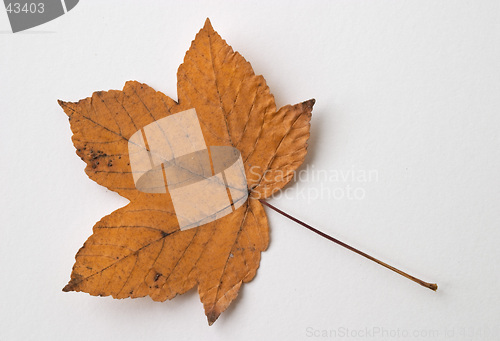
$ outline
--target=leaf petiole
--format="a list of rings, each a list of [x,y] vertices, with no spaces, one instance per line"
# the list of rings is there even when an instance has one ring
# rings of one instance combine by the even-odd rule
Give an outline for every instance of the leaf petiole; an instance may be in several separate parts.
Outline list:
[[[258,199],[262,204],[277,212],[295,222],[301,225],[315,233],[351,251],[356,253],[389,269],[421,285],[434,291],[436,291],[438,287],[436,283],[429,283],[419,279],[404,272],[361,251],[321,231],[313,227],[290,215],[274,206],[263,199]]]

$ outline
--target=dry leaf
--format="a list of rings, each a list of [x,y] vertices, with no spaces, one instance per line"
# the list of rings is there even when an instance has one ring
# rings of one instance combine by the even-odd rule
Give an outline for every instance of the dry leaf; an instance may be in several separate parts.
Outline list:
[[[184,293],[197,285],[209,324],[213,323],[237,295],[242,283],[253,280],[260,262],[260,253],[267,248],[269,240],[267,217],[258,199],[268,197],[291,180],[294,170],[303,162],[306,152],[313,100],[278,109],[263,77],[255,75],[250,64],[215,32],[208,20],[197,35],[178,70],[178,102],[144,84],[133,81],[127,82],[122,91],[95,92],[92,96],[75,103],[58,101],[69,118],[73,135],[72,139],[78,154],[87,165],[85,171],[91,179],[130,200],[128,205],[101,219],[93,228],[93,234],[78,252],[70,281],[63,291],[82,291],[94,295],[120,298],[149,296],[156,301],[163,301]],[[235,211],[219,219],[195,228],[180,230],[170,194],[140,192],[135,186],[127,146],[131,136],[145,126],[160,119],[192,108],[196,110],[206,144],[212,146],[233,146],[240,151],[244,166],[249,194],[248,200]]]

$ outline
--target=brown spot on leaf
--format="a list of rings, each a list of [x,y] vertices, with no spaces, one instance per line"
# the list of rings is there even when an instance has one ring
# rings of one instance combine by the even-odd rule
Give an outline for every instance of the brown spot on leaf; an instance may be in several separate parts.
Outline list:
[[[155,277],[154,278],[154,282],[158,281],[158,280],[162,274],[160,273],[156,273]]]

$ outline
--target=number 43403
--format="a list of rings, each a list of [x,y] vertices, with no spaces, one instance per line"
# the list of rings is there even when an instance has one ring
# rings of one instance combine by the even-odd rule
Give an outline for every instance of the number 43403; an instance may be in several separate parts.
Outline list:
[[[22,5],[19,3],[9,3],[6,8],[7,13],[16,13],[14,14],[23,13],[44,13],[44,3],[24,3],[26,4]]]

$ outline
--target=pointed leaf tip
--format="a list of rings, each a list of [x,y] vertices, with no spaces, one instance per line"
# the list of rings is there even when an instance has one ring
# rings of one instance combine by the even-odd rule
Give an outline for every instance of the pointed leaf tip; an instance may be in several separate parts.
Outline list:
[[[220,315],[220,313],[218,314],[214,311],[212,311],[208,313],[207,316],[208,325],[211,326],[213,325],[216,320],[217,320]]]
[[[316,101],[315,99],[311,99],[309,100],[304,102],[305,105],[312,110],[312,108],[314,105]]]
[[[209,18],[207,17],[205,22],[204,25],[204,29],[214,30],[213,29],[213,28]]]

